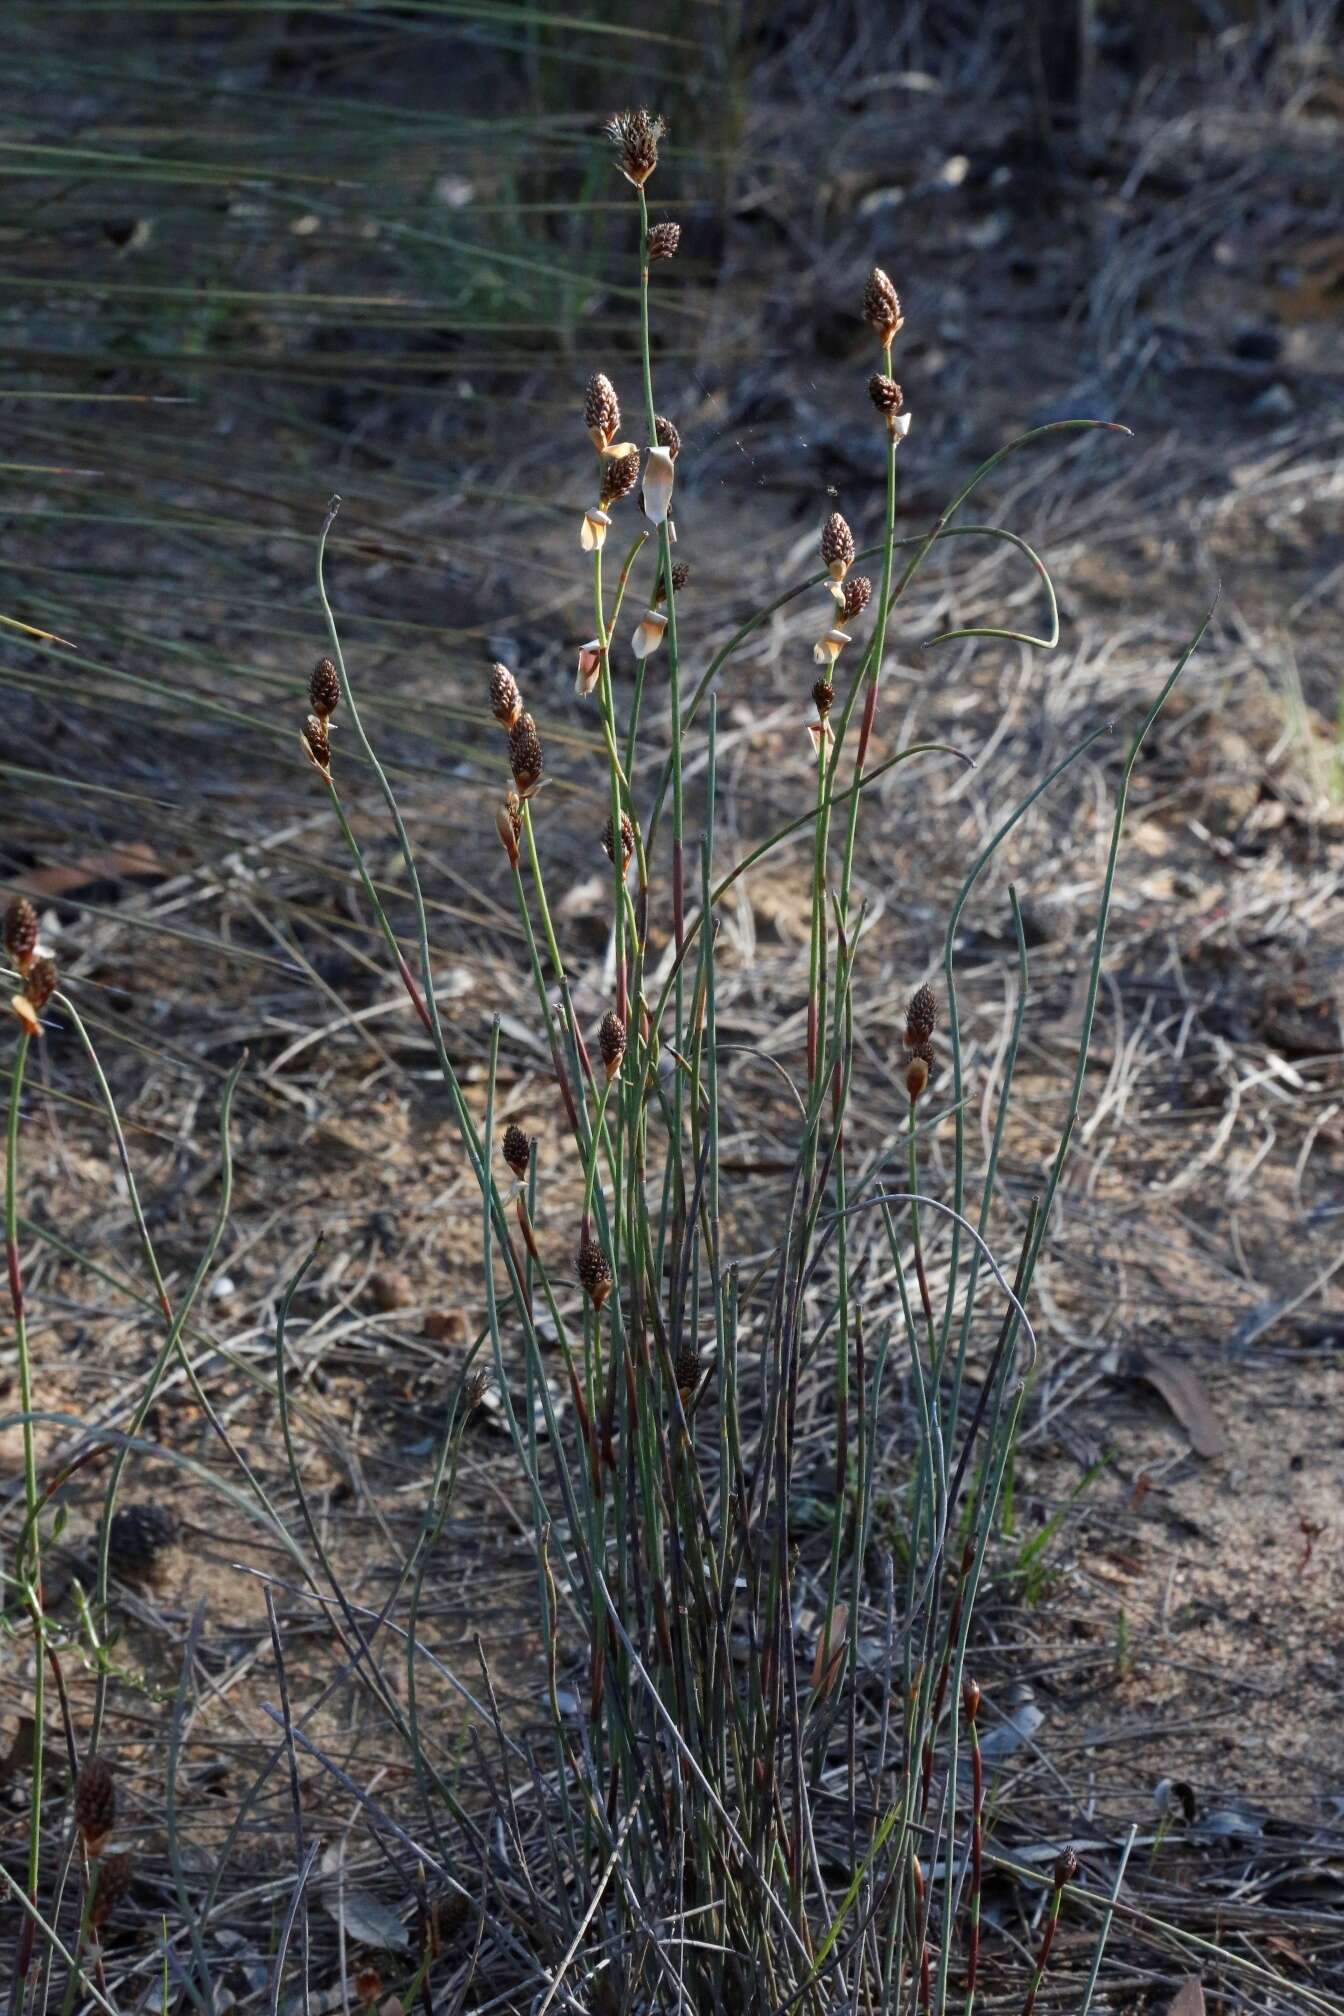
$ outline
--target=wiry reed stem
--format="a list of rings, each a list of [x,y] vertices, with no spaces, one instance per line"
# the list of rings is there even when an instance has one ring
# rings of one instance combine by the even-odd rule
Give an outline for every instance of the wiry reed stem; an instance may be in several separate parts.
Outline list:
[[[34,1629],[33,1732],[26,1879],[29,1904],[36,1910],[41,1860],[41,1825],[44,1761],[44,1694],[45,1658],[40,1539],[38,1524],[39,1494],[33,1414],[33,1385],[18,1235],[19,1161],[19,1130],[23,1086],[30,1042],[27,1030],[20,1031],[11,1068],[6,1143],[5,1235],[8,1283],[13,1317],[20,1393],[26,1518],[24,1540],[16,1564],[16,1576]],[[32,1958],[34,1918],[25,1914],[18,1936],[16,1975],[25,1980]]]

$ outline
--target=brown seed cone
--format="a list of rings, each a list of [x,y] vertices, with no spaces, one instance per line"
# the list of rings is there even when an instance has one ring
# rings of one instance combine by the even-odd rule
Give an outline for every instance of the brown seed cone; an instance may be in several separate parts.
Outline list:
[[[336,665],[330,657],[324,657],[317,662],[310,678],[309,691],[310,704],[314,714],[324,720],[334,713],[339,703],[341,690]]]
[[[58,978],[56,963],[50,957],[40,956],[31,961],[24,983],[24,992],[34,1012],[39,1014],[51,999],[57,988]]]
[[[912,1103],[916,1102],[927,1086],[929,1075],[928,1065],[922,1057],[912,1056],[907,1068],[906,1077],[906,1086],[908,1095]]]
[[[527,1177],[532,1143],[523,1128],[516,1123],[509,1123],[503,1135],[502,1150],[505,1162],[516,1177],[521,1180]]]
[[[841,513],[835,512],[827,520],[821,535],[820,549],[822,559],[836,580],[841,580],[854,559],[855,549],[852,531]]]
[[[871,597],[872,582],[868,577],[852,576],[844,584],[843,598],[839,605],[839,617],[842,624],[851,620],[863,611]]]
[[[586,388],[585,407],[585,424],[599,449],[603,448],[615,439],[621,420],[619,402],[611,381],[600,371],[591,377]]]
[[[615,113],[607,125],[608,136],[616,148],[620,169],[633,184],[642,187],[657,166],[659,142],[666,130],[663,120],[641,108]]]
[[[888,344],[901,327],[903,322],[898,295],[887,274],[880,268],[874,267],[865,286],[863,309],[865,319],[876,332],[884,345]]]
[[[627,868],[634,852],[635,836],[633,825],[628,814],[622,811],[620,817],[621,844],[622,850],[622,871]],[[603,830],[602,845],[609,860],[614,862],[613,827],[610,815]]]
[[[325,720],[311,713],[301,738],[313,763],[325,774],[330,775],[332,753],[330,740]]]
[[[672,569],[671,579],[674,591],[681,592],[688,584],[690,577],[690,570],[689,563],[683,561],[675,564]]]
[[[6,953],[22,975],[26,972],[36,950],[39,929],[37,913],[29,900],[19,895],[12,900],[6,910],[3,929],[3,940]]]
[[[1066,1884],[1076,1881],[1079,1873],[1079,1863],[1077,1855],[1071,1847],[1066,1847],[1057,1859],[1054,1868],[1053,1876],[1056,1889],[1061,1889]]]
[[[667,416],[657,415],[655,419],[655,436],[657,445],[667,449],[674,462],[677,458],[681,448],[681,438],[676,426]]]
[[[694,1395],[699,1383],[701,1372],[701,1365],[698,1353],[691,1345],[685,1345],[678,1353],[674,1362],[674,1374],[678,1390],[684,1404]]]
[[[74,1798],[74,1815],[76,1827],[89,1854],[94,1857],[100,1853],[103,1844],[112,1831],[116,1816],[116,1789],[112,1766],[102,1756],[94,1755],[84,1760],[77,1775]]]
[[[903,404],[903,390],[891,377],[875,372],[868,382],[868,392],[873,405],[880,414],[890,419],[901,411]]]
[[[626,1047],[626,1028],[620,1017],[613,1009],[605,1015],[599,1028],[598,1047],[609,1082],[619,1071]]]
[[[682,226],[674,222],[660,222],[651,227],[648,234],[648,257],[650,262],[673,259],[679,247]]]
[[[824,676],[817,679],[812,689],[812,699],[818,710],[819,716],[824,720],[833,704],[835,695],[833,683]]]
[[[178,1529],[175,1517],[165,1508],[153,1503],[134,1503],[117,1510],[113,1515],[109,1539],[109,1562],[119,1576],[129,1581],[147,1578],[159,1567],[162,1557],[176,1542]]]
[[[581,1286],[597,1310],[601,1309],[611,1290],[612,1284],[611,1269],[600,1247],[585,1228],[581,1236],[576,1262],[576,1274]]]
[[[906,1043],[911,1047],[919,1043],[926,1043],[931,1036],[936,1025],[938,1002],[932,987],[925,982],[913,993],[908,1004],[906,1019]]]
[[[509,668],[497,661],[491,668],[489,683],[489,696],[491,709],[494,716],[505,728],[512,728],[522,710],[522,702],[517,682]]]
[[[638,486],[640,471],[639,449],[632,444],[623,455],[607,455],[603,460],[600,499],[602,508],[629,495]]]
[[[94,1929],[101,1929],[125,1900],[131,1889],[134,1873],[133,1857],[128,1851],[112,1855],[103,1856],[98,1865],[95,1895],[90,1914],[90,1923]]]
[[[533,717],[524,711],[509,731],[509,761],[519,796],[525,799],[533,794],[541,781],[544,765],[541,745]]]

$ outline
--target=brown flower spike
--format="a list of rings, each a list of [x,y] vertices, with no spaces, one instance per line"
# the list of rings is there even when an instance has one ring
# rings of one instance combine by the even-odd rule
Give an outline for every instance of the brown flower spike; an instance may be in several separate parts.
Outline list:
[[[880,268],[874,266],[866,284],[863,303],[864,318],[877,334],[884,347],[888,345],[903,325],[899,299],[895,289],[887,274]]]
[[[635,846],[635,837],[633,825],[628,814],[622,810],[620,817],[620,823],[622,858],[622,871],[628,868]],[[602,846],[609,860],[614,861],[613,828],[612,821],[609,815],[602,836]]]
[[[600,1311],[611,1291],[612,1283],[611,1269],[600,1247],[586,1227],[582,1230],[576,1264],[576,1274],[582,1288],[596,1310]]]
[[[125,1900],[131,1889],[134,1872],[133,1860],[129,1851],[102,1858],[98,1866],[96,1892],[90,1913],[90,1923],[94,1929],[100,1930]]]
[[[871,402],[885,421],[890,435],[894,438],[902,438],[909,432],[910,416],[903,411],[903,392],[899,384],[887,375],[877,372],[869,380],[868,389]]]
[[[523,712],[509,732],[509,761],[518,795],[525,800],[534,794],[541,781],[544,766],[541,746],[534,719],[529,713]]]
[[[822,559],[834,581],[842,581],[854,559],[855,547],[852,532],[847,522],[839,512],[834,512],[827,520],[821,535],[820,548]]]
[[[631,494],[638,485],[640,472],[640,458],[638,448],[632,444],[622,454],[610,454],[603,458],[600,503],[602,508]]]
[[[849,621],[862,612],[870,600],[872,584],[868,577],[852,576],[844,583],[839,603],[839,619],[842,624]]]
[[[36,951],[39,927],[37,914],[32,904],[23,896],[13,898],[5,913],[3,936],[5,951],[21,974],[25,973]]]
[[[699,1384],[701,1365],[697,1351],[688,1344],[679,1350],[674,1361],[674,1376],[683,1407],[687,1406],[694,1397]]]
[[[310,705],[314,714],[324,721],[335,712],[340,700],[340,685],[336,665],[330,657],[324,657],[317,662],[310,677],[309,690]]]
[[[657,445],[668,450],[673,460],[676,460],[681,448],[681,441],[678,429],[670,419],[658,414],[655,418],[655,435]]]
[[[598,1046],[609,1083],[618,1074],[626,1048],[626,1031],[624,1023],[615,1011],[608,1011],[600,1025]]]
[[[642,188],[657,166],[659,141],[665,136],[666,128],[662,119],[642,109],[620,111],[610,119],[607,129],[608,136],[616,150],[621,171],[632,184]]]
[[[76,1781],[74,1800],[74,1815],[76,1827],[87,1853],[93,1857],[99,1855],[116,1822],[116,1793],[113,1769],[104,1757],[95,1755],[86,1758],[80,1768]]]
[[[620,426],[621,414],[616,392],[610,380],[603,373],[596,373],[589,379],[585,402],[585,424],[599,452],[605,450],[615,439]]]
[[[936,1025],[938,1002],[932,987],[925,982],[913,993],[907,1007],[905,1040],[908,1047],[928,1042]]]
[[[523,1128],[516,1123],[509,1123],[503,1137],[502,1150],[505,1162],[515,1176],[520,1180],[526,1179],[528,1172],[532,1142]]]
[[[820,718],[824,721],[834,703],[834,685],[827,677],[818,677],[812,689],[812,697]]]
[[[314,713],[309,715],[305,731],[301,731],[301,743],[310,760],[320,773],[329,778],[331,773],[331,746],[326,722]]]
[[[650,262],[670,260],[677,254],[681,236],[681,226],[673,222],[661,222],[651,227],[648,234],[648,257]]]
[[[55,961],[49,957],[40,955],[31,962],[24,984],[24,992],[33,1010],[38,1014],[48,1005],[57,988],[58,976]]]
[[[489,687],[490,706],[495,718],[506,728],[512,728],[522,711],[521,697],[517,683],[511,671],[503,663],[495,662],[491,668]]]

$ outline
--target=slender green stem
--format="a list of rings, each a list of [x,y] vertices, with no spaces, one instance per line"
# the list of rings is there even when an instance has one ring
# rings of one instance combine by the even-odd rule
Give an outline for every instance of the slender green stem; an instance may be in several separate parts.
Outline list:
[[[16,1574],[34,1625],[33,1746],[28,1834],[27,1881],[29,1902],[36,1907],[40,1868],[44,1749],[44,1690],[46,1662],[42,1606],[40,1542],[38,1523],[39,1494],[33,1412],[33,1384],[18,1238],[19,1128],[23,1085],[31,1038],[25,1027],[19,1035],[11,1068],[6,1147],[5,1235],[9,1287],[14,1323],[21,1406],[26,1519],[24,1544],[16,1564]],[[26,1926],[22,1936],[26,1951],[31,1948],[31,1930]]]

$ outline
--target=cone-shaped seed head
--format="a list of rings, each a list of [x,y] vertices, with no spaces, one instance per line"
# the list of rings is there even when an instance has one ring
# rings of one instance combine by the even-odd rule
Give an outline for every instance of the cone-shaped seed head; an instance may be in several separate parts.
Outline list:
[[[600,1025],[598,1047],[609,1081],[616,1075],[620,1068],[626,1046],[626,1032],[625,1025],[615,1011],[608,1011]]]
[[[620,817],[621,844],[622,850],[622,871],[627,868],[634,851],[635,837],[633,825],[628,814],[622,810]],[[602,839],[603,848],[609,860],[614,862],[613,831],[612,821],[609,815],[604,829]]]
[[[542,750],[535,722],[529,713],[523,712],[509,731],[509,761],[519,797],[526,799],[534,793],[540,782],[544,768]]]
[[[502,1149],[505,1162],[516,1177],[521,1180],[528,1174],[531,1141],[523,1128],[516,1123],[511,1123],[506,1127],[503,1138]]]
[[[655,437],[657,445],[667,449],[674,462],[680,453],[681,443],[679,431],[674,423],[667,416],[659,415],[655,417]]]
[[[869,577],[851,576],[844,584],[839,606],[841,624],[854,619],[867,605],[871,596],[871,581]]]
[[[596,1309],[600,1310],[611,1291],[612,1281],[611,1269],[599,1246],[586,1229],[582,1232],[576,1263],[576,1273],[580,1284]]]
[[[74,1805],[75,1824],[89,1854],[96,1856],[115,1825],[116,1811],[116,1791],[113,1769],[104,1757],[96,1755],[86,1758],[80,1767],[76,1782]]]
[[[684,1403],[693,1396],[698,1385],[701,1371],[701,1364],[697,1351],[688,1344],[679,1350],[674,1361],[674,1375],[678,1389]]]
[[[907,1009],[906,1024],[906,1040],[908,1044],[927,1042],[932,1034],[936,1024],[938,1004],[937,997],[931,986],[925,983],[912,994]]]
[[[821,718],[825,718],[834,702],[834,687],[831,681],[824,676],[817,679],[812,689],[812,697]]]
[[[58,976],[55,961],[49,957],[39,955],[30,964],[24,983],[24,992],[34,1012],[39,1015],[50,1001],[57,988]]]
[[[663,138],[666,130],[663,120],[642,109],[621,111],[612,117],[607,126],[608,135],[616,151],[620,169],[633,184],[642,187],[657,166],[659,141]]]
[[[130,1892],[134,1871],[133,1859],[129,1851],[105,1856],[99,1861],[96,1892],[90,1914],[90,1923],[95,1930],[103,1928]]]
[[[887,274],[880,268],[874,267],[865,286],[863,309],[865,319],[876,332],[884,345],[888,345],[903,323],[898,295]]]
[[[639,451],[632,445],[621,454],[606,455],[603,459],[600,501],[603,508],[629,495],[637,486],[639,479]]]
[[[330,775],[331,763],[331,745],[326,721],[314,714],[310,714],[301,739],[312,762],[323,774]]]
[[[898,414],[903,406],[903,395],[901,387],[894,379],[881,373],[874,373],[868,383],[869,398],[878,412],[889,419]]]
[[[852,531],[841,513],[835,512],[827,520],[821,535],[821,556],[833,579],[841,581],[854,559],[855,549]]]
[[[522,710],[521,695],[515,678],[510,669],[497,661],[491,668],[489,683],[489,696],[491,709],[497,721],[507,728],[512,728]]]
[[[586,388],[585,407],[585,423],[598,449],[602,450],[614,440],[620,425],[621,414],[618,399],[614,387],[605,374],[598,372],[591,377]]]
[[[309,691],[310,705],[314,713],[324,719],[335,712],[340,700],[340,684],[336,665],[330,657],[323,657],[316,664],[310,678]]]
[[[681,226],[674,222],[659,222],[650,228],[648,236],[648,257],[650,262],[673,259],[678,249],[681,236]]]
[[[5,912],[3,936],[6,953],[21,973],[25,972],[35,953],[38,937],[38,917],[33,905],[24,897],[18,896],[12,899]]]

